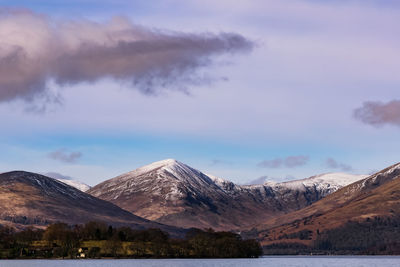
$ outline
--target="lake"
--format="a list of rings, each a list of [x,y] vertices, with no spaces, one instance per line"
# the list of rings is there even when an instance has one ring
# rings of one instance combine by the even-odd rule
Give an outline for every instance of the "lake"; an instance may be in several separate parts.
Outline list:
[[[157,260],[153,259],[143,260],[126,259],[118,260],[0,260],[0,267],[20,267],[24,266],[35,267],[62,267],[66,266],[71,267],[132,267],[138,266],[143,267],[217,267],[239,267],[243,266],[250,267],[269,267],[312,267],[316,266],[331,267],[368,267],[396,267],[400,266],[400,256],[319,256],[284,256],[280,257],[276,257],[264,257],[256,259],[163,259]]]

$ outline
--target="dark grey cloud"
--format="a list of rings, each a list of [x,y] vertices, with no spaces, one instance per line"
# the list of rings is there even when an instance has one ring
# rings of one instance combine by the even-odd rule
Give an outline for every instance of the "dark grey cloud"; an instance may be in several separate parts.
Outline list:
[[[199,70],[214,63],[214,58],[224,54],[231,54],[251,51],[253,43],[241,35],[234,33],[186,33],[152,29],[136,25],[121,17],[115,18],[107,23],[98,23],[85,20],[69,21],[56,20],[28,11],[0,9],[0,101],[6,101],[18,98],[29,99],[40,98],[47,94],[46,84],[51,80],[60,85],[65,85],[83,82],[94,82],[104,78],[110,78],[130,84],[144,93],[155,94],[162,90],[187,90],[187,85],[197,85],[208,81],[204,75],[200,74]]]
[[[397,125],[395,126],[400,126],[400,100],[394,100],[386,103],[375,101],[369,101],[363,103],[362,107],[355,109],[353,114],[356,119],[364,123],[377,127],[382,126],[386,124]]]
[[[329,168],[334,169],[338,169],[342,171],[351,171],[353,170],[352,166],[349,165],[344,163],[339,162],[332,158],[328,158],[325,162],[326,166]]]
[[[64,149],[59,149],[57,150],[52,152],[48,154],[49,158],[63,162],[68,163],[75,163],[82,157],[82,153],[80,152],[69,152]]]
[[[277,158],[269,160],[265,160],[257,164],[257,166],[265,168],[280,168],[284,167],[288,168],[292,168],[305,165],[309,160],[309,156],[301,155],[297,155],[299,156],[289,156],[285,158]]]

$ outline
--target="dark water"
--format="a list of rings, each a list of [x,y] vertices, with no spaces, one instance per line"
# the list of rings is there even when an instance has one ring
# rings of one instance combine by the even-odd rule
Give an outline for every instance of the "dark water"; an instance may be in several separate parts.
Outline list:
[[[331,256],[322,257],[312,256],[314,257],[294,256],[292,257],[265,257],[257,259],[167,259],[155,260],[151,259],[147,260],[0,260],[0,267],[18,267],[22,266],[33,267],[79,267],[129,267],[141,266],[146,267],[203,267],[207,266],[216,267],[262,267],[312,267],[316,266],[329,267],[375,267],[400,267],[400,257],[372,257],[368,256],[360,257],[353,256],[335,257]]]

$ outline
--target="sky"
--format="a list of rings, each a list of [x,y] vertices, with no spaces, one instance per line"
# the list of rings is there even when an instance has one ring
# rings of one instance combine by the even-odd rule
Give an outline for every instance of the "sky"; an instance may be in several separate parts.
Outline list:
[[[214,1],[174,0],[130,1],[114,0],[0,1],[0,152],[0,172],[23,170],[42,173],[58,173],[92,185],[158,160],[174,158],[204,172],[242,184],[265,179],[279,181],[299,179],[326,172],[372,173],[400,161],[400,27],[400,5],[398,1],[294,0],[262,0]]]

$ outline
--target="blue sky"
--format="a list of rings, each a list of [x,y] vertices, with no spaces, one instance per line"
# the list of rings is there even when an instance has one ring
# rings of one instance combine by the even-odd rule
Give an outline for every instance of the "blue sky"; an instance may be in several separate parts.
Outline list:
[[[145,35],[157,28],[182,39],[186,38],[183,33],[209,40],[210,47],[196,59],[185,54],[184,60],[208,59],[198,66],[183,69],[181,80],[175,81],[175,77],[167,76],[155,77],[168,85],[154,94],[147,94],[130,82],[126,74],[101,72],[94,80],[84,77],[74,80],[45,73],[47,92],[36,86],[37,91],[26,93],[22,87],[12,87],[23,92],[15,94],[3,85],[0,94],[0,172],[20,169],[37,172],[56,172],[76,178],[91,185],[146,164],[166,158],[175,158],[205,172],[242,183],[264,176],[276,180],[302,178],[323,172],[346,171],[356,173],[369,173],[399,161],[400,91],[400,39],[399,35],[400,11],[397,1],[305,1],[301,0],[275,1],[189,1],[168,0],[162,1],[31,1],[0,1],[1,7],[26,8],[31,14],[7,15],[8,9],[4,9],[0,18],[0,47],[20,42],[18,31],[11,39],[8,29],[26,24],[13,23],[29,18],[30,23],[23,34],[35,33],[30,42],[17,43],[27,51],[42,52],[44,39],[51,55],[55,44],[70,44],[66,40],[80,40],[89,34],[95,42],[106,27],[144,27]],[[220,33],[230,33],[241,36],[253,44],[252,49],[245,49],[245,42],[230,48],[239,51],[232,54],[224,51],[225,47],[215,51],[213,43],[225,37]],[[43,36],[43,16],[56,28],[57,38],[51,32],[48,43]],[[76,28],[61,28],[72,21],[81,23],[82,36]],[[186,82],[192,73],[205,78]],[[110,22],[115,15],[120,18],[114,24]],[[167,39],[171,36],[161,34],[158,38]],[[161,59],[154,56],[156,66]],[[0,54],[0,63],[6,57]],[[184,91],[173,88],[185,87]]]

